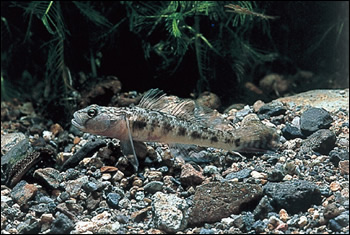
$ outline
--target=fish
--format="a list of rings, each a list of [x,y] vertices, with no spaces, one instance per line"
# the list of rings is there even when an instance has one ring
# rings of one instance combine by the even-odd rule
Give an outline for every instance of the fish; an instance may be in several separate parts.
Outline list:
[[[220,113],[215,110],[200,106],[193,100],[189,99],[181,99],[175,96],[167,96],[161,89],[151,89],[144,94],[138,105],[131,107],[107,107],[94,104],[73,113],[72,125],[84,132],[107,137],[119,139],[123,154],[127,157],[137,173],[139,164],[135,151],[135,145],[141,142],[158,142],[170,144],[176,144],[195,145],[205,147],[211,147],[228,151],[241,152],[262,152],[275,149],[279,141],[279,136],[273,128],[268,127],[262,123],[256,115],[245,120],[240,128],[234,128],[229,121],[225,120]]]

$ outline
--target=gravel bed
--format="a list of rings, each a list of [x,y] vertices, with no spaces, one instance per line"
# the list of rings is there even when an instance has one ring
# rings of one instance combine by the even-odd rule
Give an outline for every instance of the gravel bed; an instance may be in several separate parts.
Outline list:
[[[175,156],[168,145],[160,143],[147,143],[136,150],[140,163],[139,171],[135,174],[131,165],[122,155],[118,140],[82,133],[72,129],[68,131],[54,123],[40,122],[37,134],[33,125],[18,123],[14,120],[2,121],[1,198],[1,234],[34,233],[68,233],[73,234],[90,233],[145,233],[149,234],[172,233],[200,234],[263,233],[349,233],[349,108],[343,108],[330,112],[322,108],[307,106],[286,106],[277,100],[266,104],[260,101],[251,106],[246,106],[240,110],[231,109],[226,112],[227,118],[238,126],[247,115],[257,115],[264,124],[275,128],[281,136],[280,147],[275,151],[258,154],[236,154],[212,148],[201,148],[188,154],[197,156],[189,162]],[[37,162],[31,165],[23,159],[39,158]],[[20,168],[28,169],[23,176],[18,175]]]

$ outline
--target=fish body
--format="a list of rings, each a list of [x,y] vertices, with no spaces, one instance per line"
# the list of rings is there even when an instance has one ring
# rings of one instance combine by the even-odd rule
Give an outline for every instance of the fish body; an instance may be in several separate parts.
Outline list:
[[[134,155],[132,162],[136,171],[138,166],[136,155],[134,149],[134,142],[156,142],[197,145],[207,147],[212,147],[222,149],[229,151],[260,151],[274,148],[278,140],[278,136],[274,130],[263,125],[258,119],[254,118],[238,129],[228,128],[224,130],[217,127],[223,124],[228,127],[224,120],[216,117],[212,118],[213,111],[209,111],[197,106],[194,101],[188,100],[184,101],[173,97],[167,97],[162,92],[157,89],[152,89],[145,94],[138,106],[132,107],[106,107],[95,105],[91,105],[73,114],[72,124],[82,131],[118,139],[121,141],[122,148],[124,155]],[[216,124],[211,126],[210,122]]]

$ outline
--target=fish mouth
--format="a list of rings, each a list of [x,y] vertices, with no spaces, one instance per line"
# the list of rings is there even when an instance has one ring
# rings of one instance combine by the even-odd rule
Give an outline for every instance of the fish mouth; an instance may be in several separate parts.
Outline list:
[[[83,130],[86,128],[80,123],[82,123],[81,119],[80,119],[78,114],[76,113],[73,114],[74,117],[71,121],[72,125],[81,130]]]

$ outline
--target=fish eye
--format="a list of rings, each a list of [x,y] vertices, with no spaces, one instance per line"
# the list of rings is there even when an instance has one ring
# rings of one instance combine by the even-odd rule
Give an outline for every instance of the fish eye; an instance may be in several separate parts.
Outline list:
[[[97,114],[97,110],[94,108],[90,109],[87,111],[88,116],[91,117],[91,118],[96,116]]]

